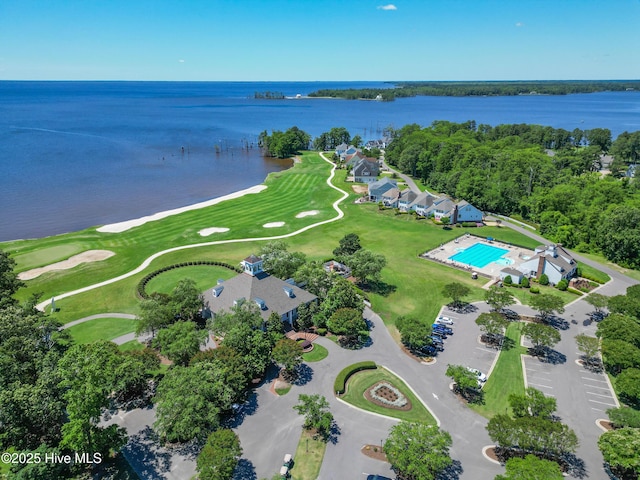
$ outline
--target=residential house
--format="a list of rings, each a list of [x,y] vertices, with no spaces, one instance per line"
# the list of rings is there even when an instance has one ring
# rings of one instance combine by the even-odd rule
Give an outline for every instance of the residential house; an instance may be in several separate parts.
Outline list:
[[[317,297],[291,283],[286,282],[270,275],[263,271],[263,263],[261,258],[252,254],[241,262],[244,272],[226,281],[219,281],[217,285],[204,292],[205,306],[205,315],[213,316],[224,311],[229,311],[235,306],[247,302],[253,302],[259,307],[262,318],[266,321],[273,312],[277,313],[283,321],[292,325],[297,316],[297,310],[300,305],[316,301]]]
[[[382,194],[381,200],[383,204],[388,207],[397,208],[399,200],[401,193],[399,189],[395,188],[391,188]]]
[[[377,162],[372,162],[365,158],[358,160],[355,164],[352,171],[354,182],[361,183],[374,183],[377,179],[378,171],[378,167]]]
[[[408,208],[411,210],[416,211],[416,213],[422,216],[427,216],[427,210],[432,206],[434,201],[438,198],[432,195],[427,192],[422,192],[416,196],[414,200],[410,203]]]
[[[454,208],[454,211],[451,215],[451,223],[472,222],[481,223],[483,220],[483,212],[477,208],[467,202],[463,200],[457,203]]]
[[[519,284],[524,276],[524,274],[518,270],[510,267],[505,267],[500,272],[500,278],[503,282],[507,276],[510,276],[513,284]]]
[[[344,155],[341,159],[344,164],[346,168],[353,168],[356,163],[361,160],[366,158],[364,154],[360,151],[356,151],[355,153]]]
[[[368,185],[368,193],[370,201],[375,202],[382,201],[382,197],[384,193],[393,188],[397,188],[397,181],[385,176],[378,181],[373,182]]]
[[[551,284],[557,284],[560,280],[564,279],[568,280],[576,274],[577,267],[577,263],[573,257],[560,245],[550,244],[552,245],[541,245],[535,248],[535,255],[521,264],[518,268],[523,274],[539,279],[542,274],[546,274]]]
[[[346,143],[342,143],[335,148],[335,154],[340,158],[349,147]]]
[[[406,189],[400,192],[400,197],[398,201],[398,208],[402,211],[407,212],[411,210],[410,207],[411,203],[417,198],[418,194],[409,189]]]
[[[450,223],[454,223],[452,216],[454,210],[455,204],[450,198],[446,197],[437,197],[433,202],[433,204],[426,210],[427,216],[433,216],[436,220],[440,220],[444,217],[448,217],[450,219]]]

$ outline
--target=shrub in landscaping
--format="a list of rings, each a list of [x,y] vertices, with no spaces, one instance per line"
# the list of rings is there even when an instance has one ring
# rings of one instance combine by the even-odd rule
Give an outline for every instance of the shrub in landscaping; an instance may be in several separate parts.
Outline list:
[[[607,413],[611,422],[615,428],[631,427],[632,428],[640,428],[640,410],[635,409],[624,405],[623,407],[608,409]]]
[[[530,283],[528,278],[526,277],[522,277],[521,282],[520,280],[520,285],[524,288],[528,288],[530,287]]]
[[[360,371],[370,369],[376,369],[377,367],[376,363],[372,361],[365,361],[356,363],[345,368],[339,373],[334,383],[334,389],[335,393],[339,395],[344,393],[346,388],[346,383],[350,376]]]
[[[322,336],[326,335],[327,331],[327,329],[325,328],[317,328],[316,331],[317,334],[321,336]]]
[[[539,294],[540,292],[540,291],[539,287],[533,286],[532,286],[529,291],[533,294]]]
[[[477,227],[477,223],[475,222],[463,222],[461,223],[462,227]]]
[[[540,285],[547,286],[545,285],[549,285],[549,279],[547,275],[543,273],[540,277],[539,280]]]
[[[575,295],[582,296],[582,292],[573,288],[569,287],[567,290],[568,292],[573,294]]]
[[[513,283],[512,277],[509,275],[507,275],[504,279],[503,281],[505,285],[512,285]]]
[[[559,281],[556,287],[558,290],[565,291],[567,290],[569,283],[566,279],[563,279]]]

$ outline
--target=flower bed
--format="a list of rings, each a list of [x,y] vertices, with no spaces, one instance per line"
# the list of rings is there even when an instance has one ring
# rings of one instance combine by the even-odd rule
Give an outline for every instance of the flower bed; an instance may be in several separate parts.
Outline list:
[[[375,384],[365,391],[365,398],[375,404],[386,408],[390,408],[400,410],[411,410],[411,402],[402,392],[388,382],[383,381]]]

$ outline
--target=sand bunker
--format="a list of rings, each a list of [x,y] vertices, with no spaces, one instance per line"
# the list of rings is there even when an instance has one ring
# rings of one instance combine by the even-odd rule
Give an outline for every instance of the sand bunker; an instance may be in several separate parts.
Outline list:
[[[312,211],[307,211],[301,212],[295,216],[297,217],[295,218],[302,218],[304,217],[317,215],[320,212],[317,210],[310,210]]]
[[[203,202],[183,207],[165,211],[151,215],[128,221],[111,224],[97,228],[97,231],[103,233],[120,233],[135,227],[140,226],[148,222],[163,219],[167,217],[193,210],[199,209],[215,205],[223,201],[238,198],[248,194],[252,194],[259,193],[268,187],[265,185],[259,185]]]
[[[229,228],[219,227],[209,227],[211,228],[206,228],[199,231],[199,235],[204,236],[208,236],[215,233],[221,233],[229,231]]]
[[[271,228],[280,227],[285,225],[285,222],[271,222],[263,225],[264,228]]]
[[[106,250],[89,250],[73,256],[66,260],[62,261],[42,267],[22,272],[17,276],[21,280],[30,280],[50,271],[70,269],[80,264],[104,260],[116,254],[114,252]]]

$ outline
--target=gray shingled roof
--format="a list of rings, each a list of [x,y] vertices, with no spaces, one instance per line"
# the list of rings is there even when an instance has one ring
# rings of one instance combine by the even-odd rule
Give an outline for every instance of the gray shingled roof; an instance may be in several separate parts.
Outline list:
[[[273,311],[282,315],[296,308],[303,303],[307,303],[316,300],[316,296],[296,286],[283,281],[266,273],[262,272],[255,276],[244,273],[238,275],[216,286],[215,288],[222,286],[222,290],[217,297],[213,297],[212,288],[204,292],[205,303],[213,314],[223,311],[230,311],[234,305],[234,302],[242,298],[246,301],[255,302],[257,298],[263,300],[267,309],[261,310],[261,316],[266,320]],[[293,298],[289,296],[287,288],[293,290]]]

